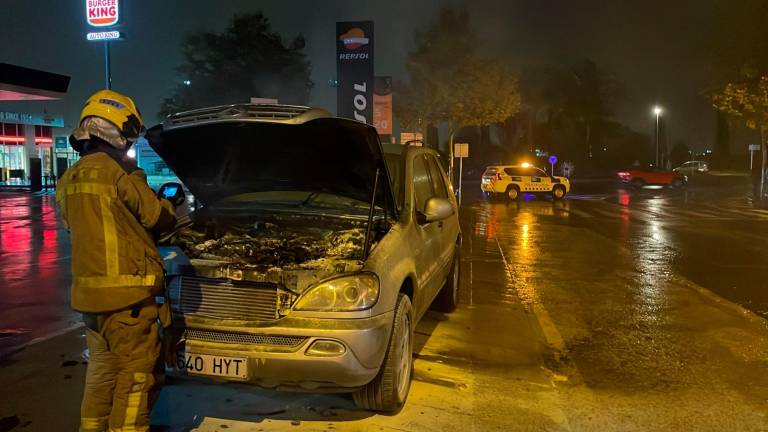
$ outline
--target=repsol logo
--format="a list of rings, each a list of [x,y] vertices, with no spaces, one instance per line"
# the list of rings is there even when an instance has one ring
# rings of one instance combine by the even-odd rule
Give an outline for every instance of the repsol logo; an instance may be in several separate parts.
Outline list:
[[[366,110],[368,102],[366,95],[367,83],[363,82],[362,84],[354,84],[353,87],[356,93],[353,100],[353,104],[355,109],[354,114],[354,118],[359,121],[364,123],[368,123],[363,113]]]
[[[367,53],[341,53],[343,54],[339,54],[339,59],[342,60],[364,60],[369,59],[369,54]]]

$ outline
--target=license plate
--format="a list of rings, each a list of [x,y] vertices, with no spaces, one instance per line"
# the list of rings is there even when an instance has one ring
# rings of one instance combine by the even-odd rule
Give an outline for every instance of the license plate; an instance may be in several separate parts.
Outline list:
[[[232,357],[186,352],[179,352],[178,369],[194,375],[202,375],[244,379],[248,377],[247,372],[248,364],[246,358],[236,357]]]

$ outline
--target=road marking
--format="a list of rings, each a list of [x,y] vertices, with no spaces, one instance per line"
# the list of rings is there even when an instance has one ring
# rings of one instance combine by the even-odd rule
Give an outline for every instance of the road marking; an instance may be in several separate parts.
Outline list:
[[[569,208],[567,211],[578,216],[585,218],[592,218],[595,217],[591,214],[581,210],[573,208]]]
[[[558,360],[564,352],[566,348],[562,336],[553,322],[549,314],[539,300],[530,305],[531,309],[537,320],[547,342],[551,346],[556,350],[555,354]],[[504,253],[497,236],[495,239],[501,255],[507,275],[512,279],[509,263],[504,254]]]
[[[84,326],[84,323],[78,322],[61,329],[33,339],[22,345],[21,348],[25,348],[38,343],[46,341],[51,339],[65,334]]]
[[[533,303],[529,309],[533,312],[533,316],[542,332],[546,342],[554,351],[555,358],[559,363],[563,359],[566,349],[565,343],[563,338],[545,307],[538,300]],[[569,431],[573,430],[567,417],[562,409],[561,409],[556,402],[553,406],[553,412],[550,413],[550,418],[563,428]],[[499,252],[501,255],[507,275],[511,280],[512,277],[510,267],[497,236],[495,238]],[[551,386],[556,389],[558,381],[563,381],[563,377],[543,366],[543,368],[549,372]],[[582,377],[575,365],[571,364],[571,371],[573,375],[577,377],[579,382],[582,382]]]

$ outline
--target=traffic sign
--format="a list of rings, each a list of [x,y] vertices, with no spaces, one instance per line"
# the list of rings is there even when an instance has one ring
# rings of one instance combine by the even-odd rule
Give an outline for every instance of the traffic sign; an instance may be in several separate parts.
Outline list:
[[[749,145],[749,151],[760,151],[760,145],[759,145],[751,144],[753,145]]]
[[[469,144],[467,143],[455,143],[454,146],[454,157],[459,158],[468,158],[469,156]]]

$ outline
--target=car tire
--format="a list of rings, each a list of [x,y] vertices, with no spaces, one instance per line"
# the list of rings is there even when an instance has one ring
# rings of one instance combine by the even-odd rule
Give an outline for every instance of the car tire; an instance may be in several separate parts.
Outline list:
[[[677,189],[682,188],[685,184],[683,180],[679,179],[674,179],[671,184],[671,187],[675,189]]]
[[[393,413],[399,411],[405,403],[410,388],[413,364],[413,315],[411,302],[407,295],[399,293],[390,340],[381,369],[374,380],[353,393],[353,400],[357,407],[368,410]]]
[[[565,196],[566,194],[566,190],[564,186],[560,185],[553,187],[552,194],[552,196],[554,200],[562,200]]]
[[[439,312],[450,313],[454,311],[458,305],[459,301],[460,266],[460,247],[457,245],[455,249],[452,266],[444,285],[437,295],[431,308]]]
[[[631,181],[631,185],[635,188],[637,189],[641,188],[646,185],[646,182],[641,178],[635,178]]]
[[[520,195],[520,191],[518,187],[513,185],[512,185],[507,188],[506,193],[505,193],[508,200],[513,201],[517,201]]]

